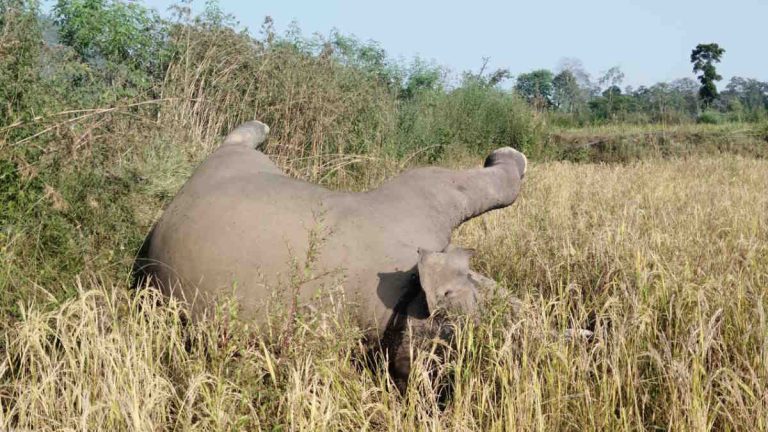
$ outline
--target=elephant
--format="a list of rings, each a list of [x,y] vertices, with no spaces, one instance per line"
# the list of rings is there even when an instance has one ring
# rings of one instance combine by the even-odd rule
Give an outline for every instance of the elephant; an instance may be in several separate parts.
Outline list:
[[[299,259],[311,260],[316,271],[296,286],[297,302],[310,302],[320,288],[343,274],[343,288],[354,322],[375,339],[386,340],[394,328],[428,322],[441,309],[453,309],[469,314],[476,312],[481,287],[490,280],[469,269],[471,251],[450,246],[452,231],[463,222],[489,211],[511,205],[517,199],[528,162],[522,153],[510,147],[499,148],[487,156],[482,167],[458,170],[428,166],[409,170],[366,192],[339,192],[285,175],[261,150],[270,130],[262,122],[250,121],[234,129],[221,144],[194,172],[168,206],[147,237],[136,262],[143,275],[150,276],[165,294],[184,300],[193,321],[204,319],[218,299],[232,294],[238,302],[240,318],[259,322],[264,320],[263,303],[275,292],[297,283],[294,274]],[[321,245],[315,248],[319,236]]]

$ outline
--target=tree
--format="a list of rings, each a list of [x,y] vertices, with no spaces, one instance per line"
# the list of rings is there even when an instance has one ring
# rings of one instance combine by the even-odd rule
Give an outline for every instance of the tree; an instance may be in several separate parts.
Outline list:
[[[406,77],[401,87],[399,94],[399,99],[411,99],[419,93],[434,91],[442,88],[444,71],[438,66],[432,63],[417,57],[412,61],[410,66],[405,73]]]
[[[693,65],[693,73],[702,72],[698,77],[701,84],[699,91],[700,98],[705,107],[709,107],[719,95],[715,83],[723,78],[717,72],[714,63],[719,63],[725,50],[715,43],[708,44],[698,44],[691,54],[690,60]]]
[[[581,93],[581,89],[574,74],[569,70],[564,70],[554,77],[553,82],[553,103],[561,110],[568,113],[572,113],[578,102]]]
[[[736,77],[732,77],[725,90],[722,94],[722,97],[731,111],[733,107],[740,107],[753,117],[762,115],[768,108],[768,83],[759,81],[755,79]]]
[[[636,104],[632,96],[623,94],[621,88],[617,85],[613,85],[604,90],[601,96],[595,98],[589,102],[590,109],[596,118],[608,120],[613,120],[617,118],[617,114],[625,114],[631,111]]]
[[[595,84],[592,81],[581,60],[574,58],[561,58],[558,64],[558,74],[553,82],[555,88],[553,97],[558,108],[572,114],[580,115],[589,113],[588,102],[593,95],[599,94]],[[572,77],[575,82],[570,81]]]
[[[574,58],[563,58],[559,60],[558,69],[560,71],[569,71],[573,76],[584,94],[585,98],[592,94],[597,92],[589,74],[586,70],[581,60]]]
[[[474,85],[478,85],[482,87],[493,87],[510,78],[510,71],[506,68],[499,68],[492,72],[487,72],[488,65],[490,61],[490,57],[483,57],[481,66],[479,72],[475,73],[471,71],[464,71],[462,79],[463,85],[467,84]]]
[[[541,69],[519,75],[515,86],[515,90],[537,109],[540,110],[547,108],[552,104],[553,88],[553,75],[551,71],[545,69]]]
[[[59,0],[53,7],[55,21],[59,28],[59,35],[62,43],[73,48],[84,60],[97,64],[105,61],[128,66],[136,70],[148,71],[159,76],[162,72],[161,64],[163,59],[162,46],[163,22],[155,11],[138,3],[115,0]]]
[[[601,88],[606,87],[601,94],[606,100],[606,111],[610,117],[613,115],[615,110],[615,99],[619,96],[621,96],[620,86],[624,79],[625,75],[618,66],[614,66],[606,71],[598,81]]]
[[[621,70],[619,66],[614,66],[607,70],[603,75],[598,81],[601,88],[604,86],[606,87],[603,91],[610,89],[612,87],[619,87],[625,78],[625,74]]]
[[[699,111],[699,98],[697,97],[698,85],[695,80],[688,78],[676,79],[670,83],[670,90],[672,94],[672,108],[691,117],[695,117]]]
[[[352,67],[377,77],[382,82],[392,86],[399,81],[398,75],[390,63],[386,52],[378,42],[372,41],[363,42],[353,35],[345,35],[334,29],[331,35],[330,43],[336,60],[344,65]],[[302,43],[300,32],[294,31],[295,35],[291,37],[292,41],[292,45],[296,46]]]

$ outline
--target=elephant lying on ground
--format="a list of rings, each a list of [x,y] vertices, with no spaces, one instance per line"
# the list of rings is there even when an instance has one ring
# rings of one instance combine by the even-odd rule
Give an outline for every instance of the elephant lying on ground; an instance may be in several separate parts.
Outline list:
[[[457,171],[434,167],[413,169],[396,177],[375,190],[358,193],[334,191],[287,176],[259,149],[270,129],[255,121],[239,126],[196,171],[173,200],[148,237],[138,262],[165,292],[187,302],[193,320],[201,319],[220,296],[235,295],[243,319],[262,320],[261,306],[276,290],[290,287],[297,260],[312,256],[313,228],[319,226],[328,234],[313,260],[318,270],[340,270],[344,277],[343,288],[356,323],[376,337],[382,337],[405,317],[413,326],[425,321],[439,308],[453,308],[471,314],[477,306],[478,287],[484,279],[469,269],[470,253],[462,249],[447,249],[453,229],[472,217],[512,204],[518,196],[527,164],[524,154],[505,146],[487,156],[484,167]],[[297,291],[299,303],[309,301],[319,288],[331,282],[339,273],[321,271],[309,281],[303,281]]]

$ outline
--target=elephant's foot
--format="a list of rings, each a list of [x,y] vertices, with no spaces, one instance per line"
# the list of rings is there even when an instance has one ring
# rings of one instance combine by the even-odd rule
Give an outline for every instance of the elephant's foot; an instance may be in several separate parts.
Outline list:
[[[256,120],[252,120],[239,126],[227,135],[222,145],[235,145],[246,146],[258,150],[265,141],[269,133],[270,129],[266,124]]]
[[[526,156],[522,153],[510,147],[503,147],[492,152],[485,160],[484,167],[490,167],[511,162],[516,164],[521,178],[522,179],[527,169],[528,162]]]

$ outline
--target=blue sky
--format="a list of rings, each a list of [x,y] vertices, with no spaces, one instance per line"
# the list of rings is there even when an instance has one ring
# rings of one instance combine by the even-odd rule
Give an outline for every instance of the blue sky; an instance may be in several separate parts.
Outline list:
[[[491,57],[490,68],[508,67],[514,75],[538,68],[557,69],[562,58],[578,58],[593,77],[613,66],[619,66],[626,75],[625,83],[634,86],[693,76],[689,62],[690,51],[698,43],[718,42],[727,51],[718,69],[725,79],[718,85],[722,88],[732,75],[768,80],[768,57],[765,44],[768,40],[768,0],[732,0],[725,2],[682,0],[615,0],[503,1],[477,0],[461,2],[422,0],[355,1],[345,0],[311,1],[271,0],[241,1],[221,0],[222,9],[234,15],[243,26],[257,32],[266,15],[273,17],[277,30],[284,31],[294,19],[306,35],[318,32],[325,35],[334,27],[347,34],[351,33],[364,40],[376,40],[393,56],[407,59],[417,55],[430,59],[455,71],[478,70],[484,57]],[[173,0],[146,0],[147,4],[164,12]],[[193,9],[198,10],[205,4],[198,0]]]

